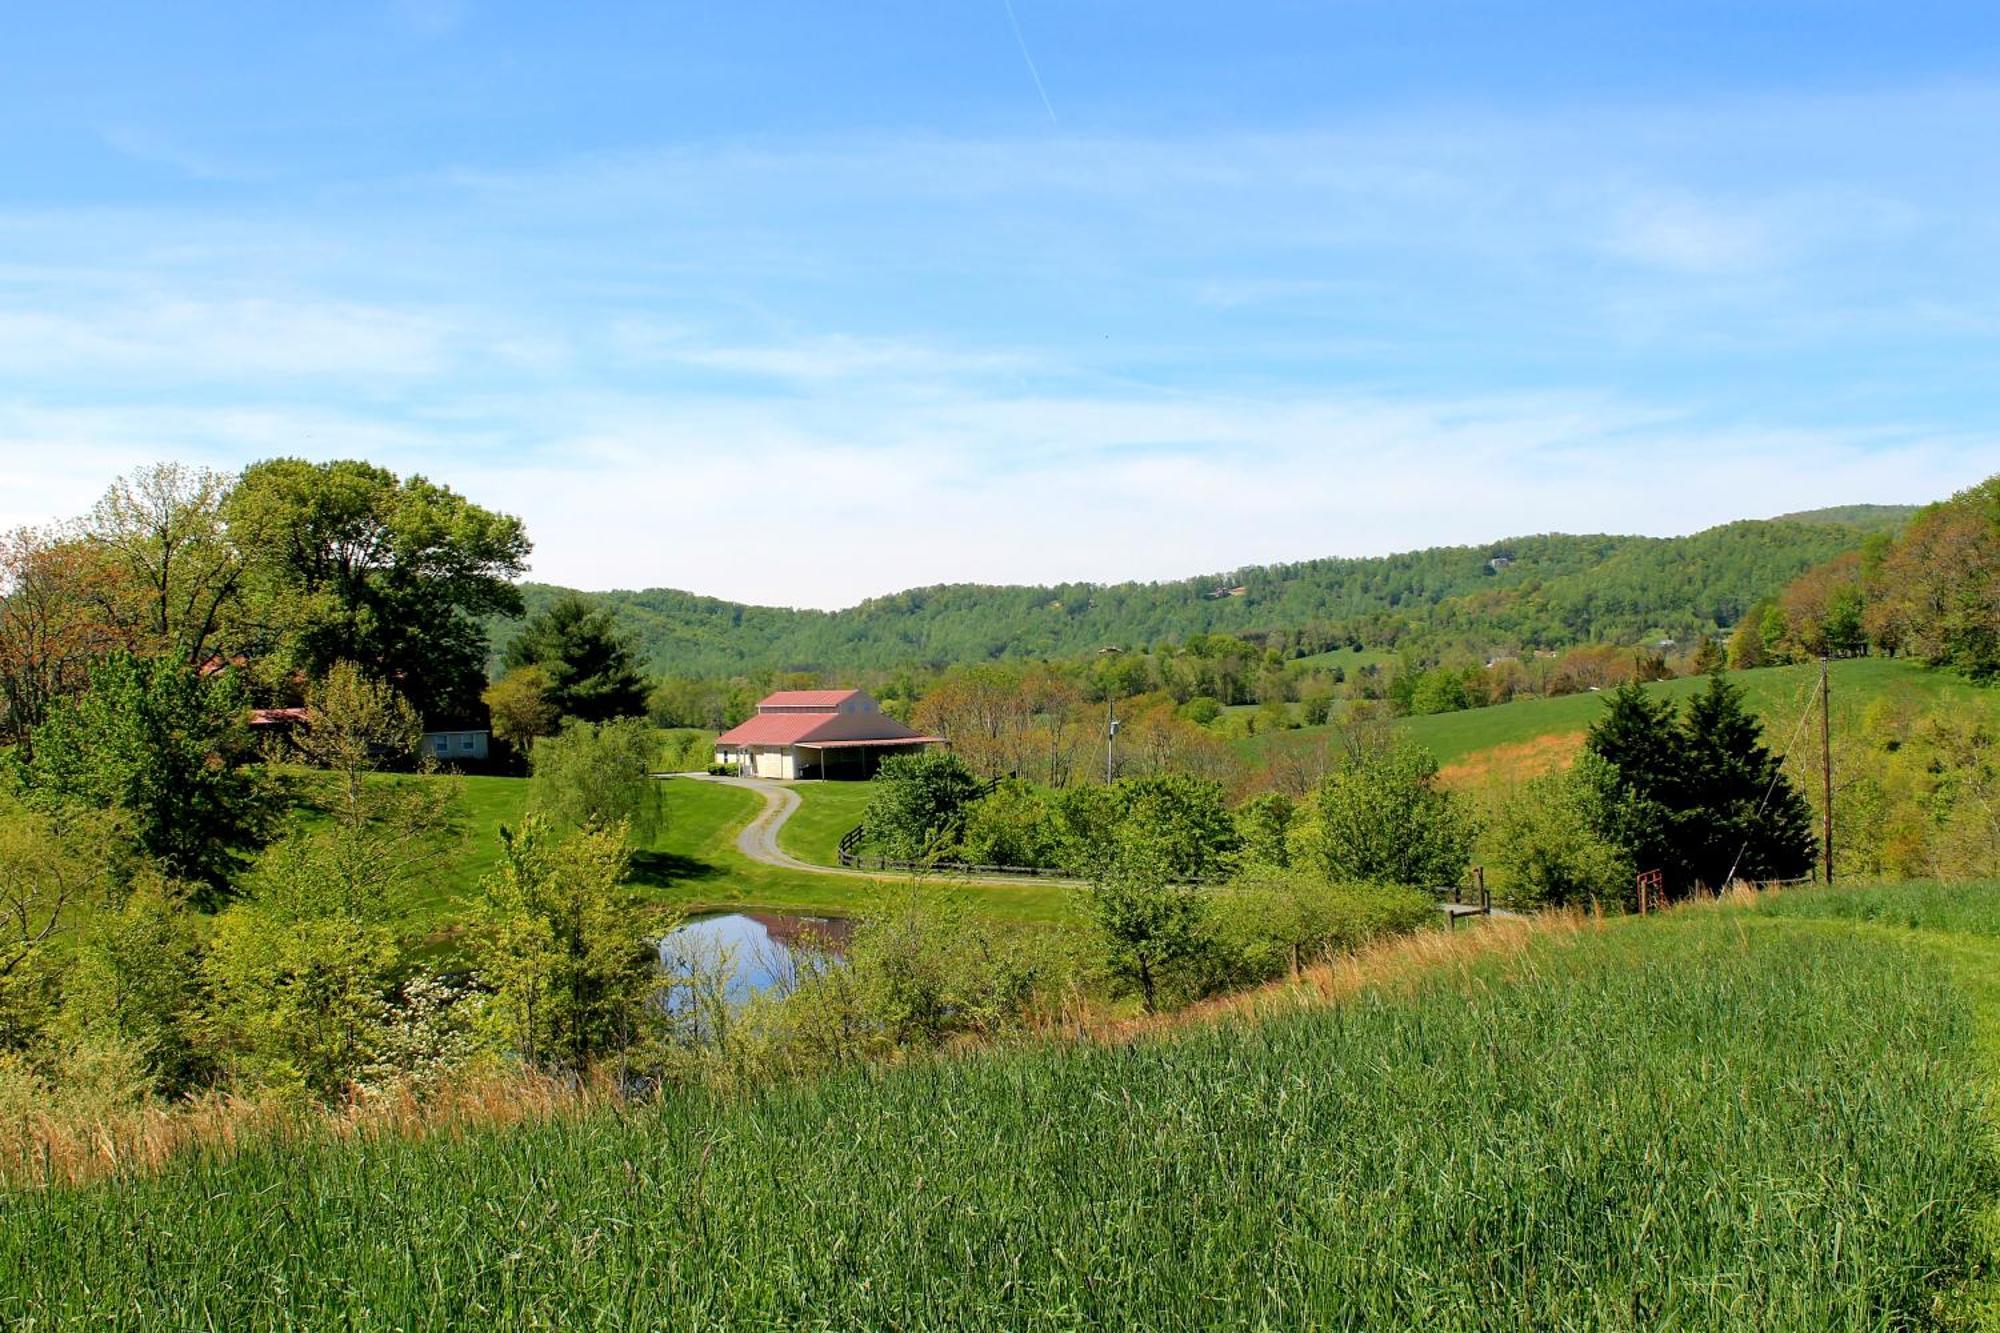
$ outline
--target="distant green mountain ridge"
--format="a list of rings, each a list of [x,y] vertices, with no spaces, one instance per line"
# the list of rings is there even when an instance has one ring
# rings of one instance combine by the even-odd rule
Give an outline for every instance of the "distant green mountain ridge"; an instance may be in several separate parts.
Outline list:
[[[1897,531],[1919,512],[1918,506],[1858,504],[1797,512],[1777,516],[1777,520],[1811,524],[1850,526],[1868,533]]]
[[[1526,651],[1595,643],[1641,643],[1718,632],[1805,570],[1856,546],[1902,508],[1856,505],[1797,518],[1740,521],[1681,538],[1547,534],[1365,558],[1333,558],[1253,567],[1167,582],[1038,586],[955,584],[910,589],[833,612],[748,605],[671,589],[581,594],[611,610],[655,672],[714,678],[764,670],[849,671],[949,665],[997,659],[1072,657],[1104,647],[1164,643],[1215,631],[1264,638],[1282,650],[1306,652],[1344,638],[1370,646],[1460,644],[1482,651]],[[569,590],[532,582],[523,588],[530,613]],[[492,625],[496,649],[514,633],[512,622]]]

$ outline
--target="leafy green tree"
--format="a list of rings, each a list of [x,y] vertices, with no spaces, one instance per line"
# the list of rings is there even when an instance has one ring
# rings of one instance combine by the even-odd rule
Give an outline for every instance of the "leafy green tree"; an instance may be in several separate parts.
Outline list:
[[[573,595],[558,600],[532,615],[507,648],[503,662],[510,672],[537,666],[544,674],[543,697],[558,717],[597,722],[646,714],[650,686],[636,663],[628,638],[618,631],[610,613]]]
[[[1104,968],[1116,988],[1139,996],[1146,1013],[1156,1012],[1165,993],[1182,982],[1209,949],[1212,939],[1208,891],[1177,873],[1166,842],[1135,837],[1118,843],[1116,854],[1100,862],[1083,897],[1086,913],[1100,946]]]
[[[335,663],[325,678],[307,688],[307,724],[293,734],[292,743],[307,761],[333,775],[337,786],[336,799],[352,819],[357,816],[366,799],[367,773],[408,767],[415,760],[422,736],[422,724],[414,708],[390,684],[368,678],[355,663]]]
[[[1010,779],[968,807],[962,841],[963,859],[975,864],[1036,868],[1057,866],[1059,850],[1048,804],[1030,784]]]
[[[325,1102],[338,1102],[349,1097],[376,1056],[378,1041],[391,1016],[396,977],[404,959],[391,898],[366,856],[368,838],[341,833],[302,832],[275,843],[260,862],[247,895],[219,916],[205,967],[216,999],[212,1021],[236,1076],[247,1085],[268,1087]]]
[[[628,829],[640,847],[651,846],[664,822],[659,782],[652,776],[656,737],[644,719],[630,718],[598,724],[572,722],[556,735],[538,742],[531,754],[529,806],[567,828],[618,827]]]
[[[21,802],[0,782],[0,1052],[24,1050],[37,1041],[55,1016],[62,976],[79,925],[115,898],[118,877],[114,844],[124,836],[115,816],[96,811],[62,808],[43,810]]]
[[[1362,747],[1320,783],[1298,836],[1297,857],[1329,882],[1368,882],[1428,889],[1460,882],[1469,863],[1478,823],[1459,797],[1437,784],[1437,764],[1429,752],[1419,747]]]
[[[529,815],[517,829],[502,830],[503,860],[484,883],[483,927],[478,944],[479,973],[496,994],[486,1014],[498,1037],[531,1066],[580,1071],[597,1059],[637,1043],[658,1020],[659,961],[647,926],[624,896],[627,829],[621,824],[591,825],[564,839],[541,815]]]
[[[245,559],[242,637],[246,650],[317,679],[341,661],[355,662],[371,677],[395,683],[429,723],[464,722],[478,716],[487,656],[484,617],[520,613],[520,592],[510,580],[522,572],[530,546],[520,520],[483,509],[449,489],[417,476],[402,479],[386,469],[352,459],[318,464],[296,459],[272,459],[246,468],[224,509],[230,535]]]
[[[252,752],[243,691],[228,674],[204,678],[179,660],[165,657],[142,659],[120,652],[107,657],[92,670],[89,689],[79,698],[57,704],[34,734],[33,754],[25,768],[26,784],[37,799],[124,812],[134,844],[170,878],[201,884],[203,901],[212,903],[262,836],[268,805],[260,778],[244,765]]]
[[[492,731],[495,737],[524,752],[537,739],[555,734],[560,728],[562,716],[550,695],[548,672],[538,664],[515,668],[488,687],[482,696],[488,710]]]
[[[93,581],[94,600],[127,647],[142,654],[162,653],[191,665],[201,664],[233,611],[243,566],[241,547],[230,539],[224,514],[231,481],[225,474],[163,462],[139,469],[114,483],[82,522],[83,543],[98,557],[101,577]]]
[[[79,930],[74,962],[63,981],[61,1022],[66,1038],[73,1043],[111,1040],[137,1052],[157,1094],[176,1097],[212,1083],[218,1070],[203,1019],[211,1007],[205,970],[206,938],[180,887],[155,874],[141,875],[121,904],[92,913]]]
[[[1409,699],[1408,710],[1413,715],[1423,716],[1463,710],[1472,705],[1463,678],[1457,673],[1441,667],[1424,672],[1417,677]]]
[[[1491,831],[1492,860],[1501,874],[1501,899],[1515,906],[1563,906],[1604,901],[1623,903],[1633,892],[1635,871],[1629,855],[1610,833],[1613,823],[1609,802],[1617,774],[1599,757],[1586,753],[1569,772],[1543,776],[1529,781],[1502,805]]]
[[[1745,670],[1765,666],[1769,660],[1762,631],[1763,611],[1759,607],[1736,625],[1728,639],[1727,664],[1731,670]]]
[[[1898,646],[1934,666],[1954,668],[1982,681],[2000,678],[2000,474],[1919,513],[1883,558],[1876,573],[1878,604],[1869,606],[1866,619],[1878,642]]]
[[[1291,865],[1290,833],[1297,811],[1295,802],[1283,793],[1269,792],[1252,799],[1235,812],[1245,862],[1282,869]]]
[[[980,783],[963,761],[949,751],[939,749],[889,757],[880,767],[863,817],[872,842],[891,858],[913,860],[955,853],[962,842],[969,810],[978,797]]]

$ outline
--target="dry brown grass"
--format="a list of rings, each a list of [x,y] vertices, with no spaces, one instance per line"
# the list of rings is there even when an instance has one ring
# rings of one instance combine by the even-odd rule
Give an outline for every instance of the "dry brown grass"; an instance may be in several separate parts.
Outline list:
[[[415,1140],[525,1122],[580,1115],[616,1097],[608,1079],[570,1081],[514,1070],[465,1078],[420,1097],[407,1090],[360,1098],[338,1109],[305,1108],[286,1098],[217,1095],[169,1103],[154,1101],[85,1119],[35,1112],[0,1126],[0,1187],[19,1188],[80,1184],[120,1175],[153,1171],[180,1154],[198,1150],[226,1156],[248,1147],[328,1138],[364,1141],[393,1136]]]
[[[1497,784],[1515,783],[1564,769],[1571,765],[1584,747],[1586,734],[1583,730],[1539,736],[1529,740],[1495,746],[1476,752],[1442,768],[1438,779],[1443,785],[1458,790],[1473,790]]]

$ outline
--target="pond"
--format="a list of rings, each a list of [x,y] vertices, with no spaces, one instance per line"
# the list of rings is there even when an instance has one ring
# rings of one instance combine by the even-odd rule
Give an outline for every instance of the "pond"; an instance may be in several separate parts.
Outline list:
[[[727,977],[722,996],[730,1005],[741,1005],[760,992],[789,990],[798,981],[802,969],[840,958],[855,925],[847,919],[759,912],[714,914],[692,918],[658,941],[661,967],[677,980],[712,975],[726,966]],[[677,1010],[689,1002],[684,989],[677,986],[669,999],[669,1008]]]

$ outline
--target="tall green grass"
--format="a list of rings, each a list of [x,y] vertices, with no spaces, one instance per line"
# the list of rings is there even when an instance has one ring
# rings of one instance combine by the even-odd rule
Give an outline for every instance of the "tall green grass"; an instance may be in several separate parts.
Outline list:
[[[939,1327],[1894,1328],[1922,1321],[1935,1292],[1970,1266],[1975,1213],[1994,1185],[1973,1077],[1967,1008],[1940,971],[1892,939],[1713,910],[1554,937],[1458,970],[1425,972],[1327,1008],[1115,1047],[1053,1045],[788,1085],[733,1104],[680,1093],[653,1107],[449,1140],[352,1144],[183,1162],[157,1178],[7,1199],[0,1223],[0,1320],[222,1327]]]
[[[2000,880],[1947,885],[1936,881],[1915,881],[1906,883],[1833,888],[1806,887],[1769,896],[1758,903],[1758,911],[1774,916],[1869,923],[1967,936],[2000,937]]]

